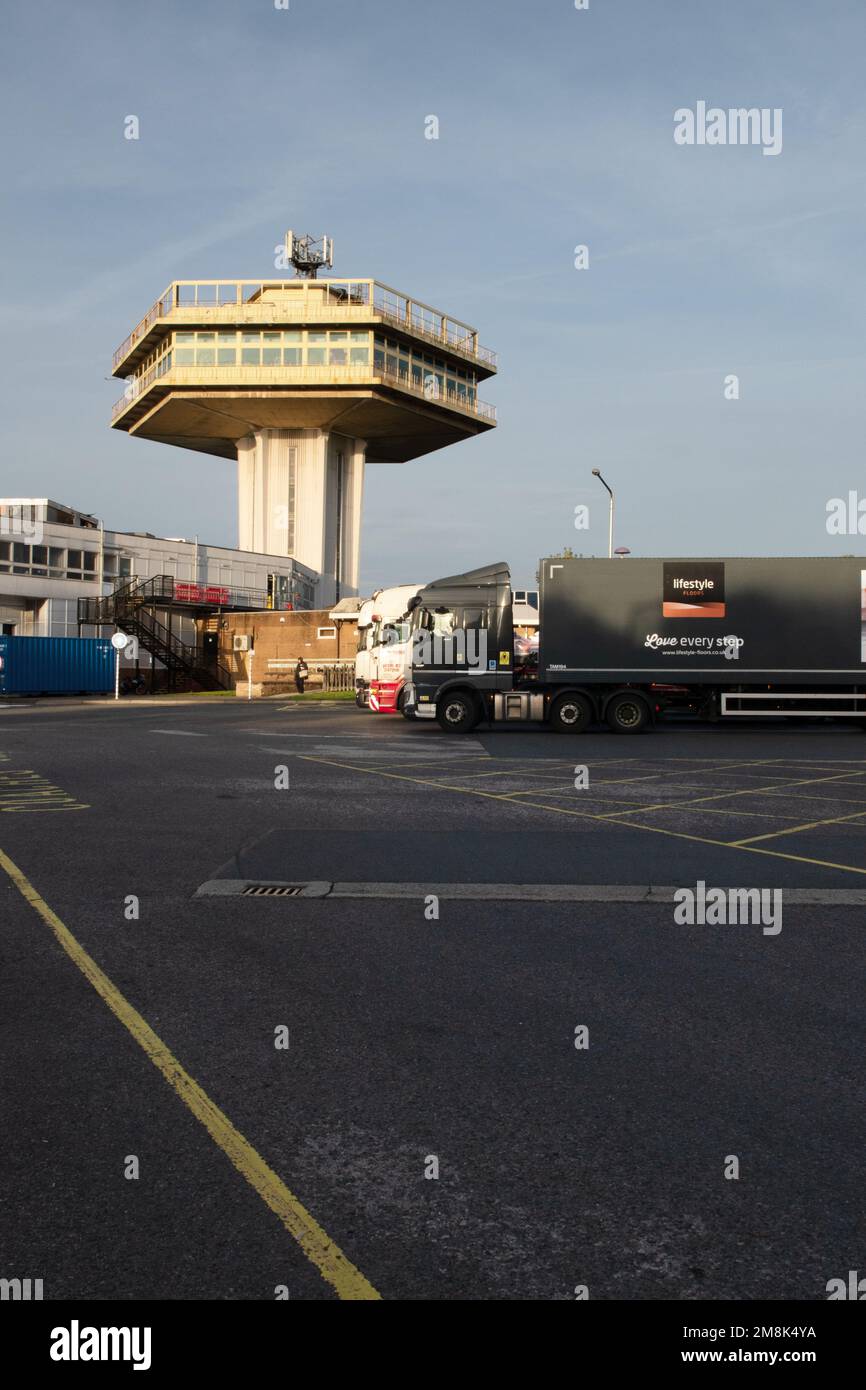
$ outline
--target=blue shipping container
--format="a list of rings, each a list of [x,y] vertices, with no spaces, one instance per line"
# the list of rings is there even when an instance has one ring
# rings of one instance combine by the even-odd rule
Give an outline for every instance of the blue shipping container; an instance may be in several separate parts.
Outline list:
[[[0,695],[106,693],[113,691],[115,665],[113,648],[109,639],[9,636],[0,636]]]

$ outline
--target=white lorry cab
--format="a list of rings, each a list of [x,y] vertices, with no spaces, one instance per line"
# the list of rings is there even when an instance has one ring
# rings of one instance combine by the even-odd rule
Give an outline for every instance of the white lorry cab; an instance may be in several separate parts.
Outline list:
[[[358,620],[358,649],[355,661],[355,702],[361,707],[379,708],[379,683],[385,679],[396,688],[402,686],[405,656],[402,649],[398,656],[399,675],[394,660],[394,648],[408,633],[408,617],[407,606],[410,598],[414,597],[422,586],[417,584],[379,589],[360,606]],[[387,670],[387,675],[382,671],[383,659]]]
[[[374,595],[373,604],[374,610],[369,643],[369,706],[374,712],[391,713],[401,708],[406,666],[409,653],[409,604],[423,586],[414,584],[385,589]]]

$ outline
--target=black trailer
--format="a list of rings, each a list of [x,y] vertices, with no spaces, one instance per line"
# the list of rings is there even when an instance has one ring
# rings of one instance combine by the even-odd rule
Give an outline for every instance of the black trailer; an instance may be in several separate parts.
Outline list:
[[[439,580],[420,591],[414,602],[412,670],[406,698],[407,715],[437,719],[446,730],[463,733],[482,721],[540,720],[559,732],[579,732],[601,719],[617,732],[637,732],[671,710],[709,719],[803,715],[862,720],[866,715],[866,558],[583,559],[550,557],[540,563],[540,644],[537,670],[514,672],[510,577],[504,563]]]

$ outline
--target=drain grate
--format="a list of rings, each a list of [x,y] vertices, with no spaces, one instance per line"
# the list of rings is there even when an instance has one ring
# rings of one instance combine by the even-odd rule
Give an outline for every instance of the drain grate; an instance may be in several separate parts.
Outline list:
[[[294,897],[302,895],[304,885],[248,884],[242,890],[242,896],[269,896]]]
[[[333,885],[330,881],[304,880],[287,881],[275,880],[255,880],[243,879],[219,879],[207,881],[196,890],[195,897],[225,896],[232,897],[242,896],[257,897],[302,898],[306,899],[327,897],[330,893]]]

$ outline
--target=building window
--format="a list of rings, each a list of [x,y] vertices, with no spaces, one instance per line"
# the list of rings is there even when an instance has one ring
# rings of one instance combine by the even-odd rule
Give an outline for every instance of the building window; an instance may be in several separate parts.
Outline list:
[[[336,626],[326,626],[317,628],[317,635],[318,639],[336,639]]]
[[[262,365],[280,365],[282,353],[281,344],[283,335],[279,332],[265,332],[263,336]]]
[[[217,365],[235,365],[237,358],[236,348],[237,344],[237,333],[217,333]]]
[[[196,365],[215,365],[215,343],[216,335],[212,333],[202,333],[196,333],[195,361]]]

